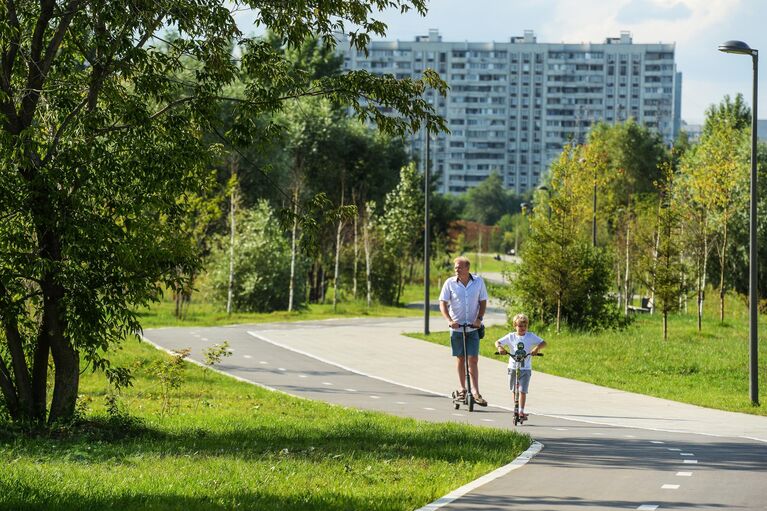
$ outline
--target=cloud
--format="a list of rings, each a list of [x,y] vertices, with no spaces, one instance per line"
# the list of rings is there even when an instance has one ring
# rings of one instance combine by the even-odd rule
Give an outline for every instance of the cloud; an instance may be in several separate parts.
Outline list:
[[[688,6],[681,2],[677,2],[671,5],[663,5],[651,0],[632,0],[631,2],[622,7],[615,17],[616,21],[623,23],[639,23],[649,20],[661,20],[676,21],[690,18],[694,14]]]

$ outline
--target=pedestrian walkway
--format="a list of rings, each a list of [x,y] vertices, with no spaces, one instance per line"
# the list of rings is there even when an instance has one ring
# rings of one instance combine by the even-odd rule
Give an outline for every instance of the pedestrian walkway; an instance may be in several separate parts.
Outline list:
[[[261,337],[277,345],[353,369],[364,374],[401,383],[416,388],[447,395],[458,386],[454,360],[448,347],[407,337],[402,333],[422,331],[423,324],[421,319],[399,319],[373,322],[365,319],[349,319],[343,321],[331,320],[325,323],[333,328],[322,328],[317,321],[310,324],[311,335],[296,335],[304,327],[295,323],[291,328],[276,328],[272,325],[254,325],[252,329]],[[767,417],[720,411],[622,391],[535,372],[527,412],[596,424],[750,439],[767,442]],[[480,391],[490,404],[511,407],[512,402],[506,379],[506,360],[482,358],[480,362]],[[432,320],[432,331],[446,330],[443,322]],[[489,320],[503,321],[500,316]]]

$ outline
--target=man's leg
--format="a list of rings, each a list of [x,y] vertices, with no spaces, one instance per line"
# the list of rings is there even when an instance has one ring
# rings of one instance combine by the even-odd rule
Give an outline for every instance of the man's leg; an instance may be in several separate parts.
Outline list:
[[[466,391],[466,387],[465,380],[466,382],[465,365],[464,356],[456,356],[457,366],[457,370],[460,383],[460,387],[464,393]],[[469,359],[471,362],[471,357]]]
[[[475,396],[479,395],[478,382],[478,356],[469,356],[469,368],[472,386],[472,391]]]

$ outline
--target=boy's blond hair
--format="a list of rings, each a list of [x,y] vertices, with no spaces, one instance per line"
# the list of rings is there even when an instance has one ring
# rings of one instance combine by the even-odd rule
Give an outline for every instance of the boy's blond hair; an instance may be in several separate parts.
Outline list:
[[[515,316],[513,320],[513,325],[516,327],[518,324],[522,324],[529,325],[529,318],[525,314],[521,313]]]

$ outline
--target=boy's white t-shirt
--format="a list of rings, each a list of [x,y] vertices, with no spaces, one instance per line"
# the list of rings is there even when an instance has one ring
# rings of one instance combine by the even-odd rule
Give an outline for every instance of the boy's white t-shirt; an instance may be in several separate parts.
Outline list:
[[[543,341],[543,340],[535,334],[528,331],[523,336],[519,336],[516,332],[512,332],[498,340],[498,343],[505,347],[506,351],[513,354],[517,349],[517,344],[521,341],[524,345],[524,350],[528,353],[530,353],[532,349]],[[520,369],[527,370],[532,370],[532,357],[526,357]],[[509,357],[509,369],[516,369],[518,364],[513,357]]]

